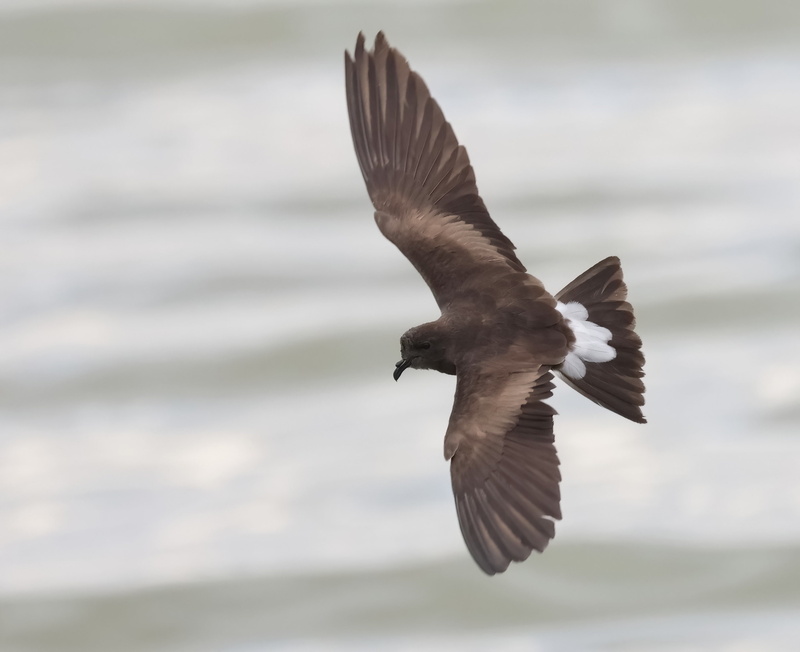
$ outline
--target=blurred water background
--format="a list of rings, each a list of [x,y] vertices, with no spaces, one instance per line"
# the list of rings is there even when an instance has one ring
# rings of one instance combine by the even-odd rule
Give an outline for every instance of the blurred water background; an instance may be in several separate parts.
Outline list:
[[[800,643],[800,4],[792,0],[655,0],[456,2],[16,0],[0,2],[0,651],[27,651],[423,649],[573,651],[796,651]],[[419,372],[391,381],[402,331],[437,315],[431,295],[409,264],[377,231],[352,149],[343,92],[342,52],[362,29],[371,38],[381,28],[424,76],[471,154],[484,200],[529,267],[553,292],[606,255],[621,255],[647,353],[647,427],[626,423],[560,385],[554,399],[565,517],[548,552],[489,580],[471,562],[460,538],[441,446],[454,388],[453,378]]]

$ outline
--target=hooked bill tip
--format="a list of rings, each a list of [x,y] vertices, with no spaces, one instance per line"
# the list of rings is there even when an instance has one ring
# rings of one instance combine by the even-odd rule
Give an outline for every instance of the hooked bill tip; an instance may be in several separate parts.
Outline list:
[[[396,382],[402,374],[404,370],[410,366],[411,361],[407,359],[405,360],[401,360],[395,364],[396,368],[393,373],[393,377]]]

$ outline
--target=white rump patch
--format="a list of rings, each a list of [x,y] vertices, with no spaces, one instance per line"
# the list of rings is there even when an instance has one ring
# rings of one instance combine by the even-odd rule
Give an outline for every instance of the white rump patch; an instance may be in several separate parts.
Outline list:
[[[580,379],[584,377],[586,372],[585,362],[607,362],[616,358],[616,350],[608,344],[612,336],[610,330],[588,320],[588,311],[583,305],[577,302],[569,302],[565,304],[559,301],[556,307],[563,316],[575,336],[575,341],[561,366],[561,372],[573,379]]]

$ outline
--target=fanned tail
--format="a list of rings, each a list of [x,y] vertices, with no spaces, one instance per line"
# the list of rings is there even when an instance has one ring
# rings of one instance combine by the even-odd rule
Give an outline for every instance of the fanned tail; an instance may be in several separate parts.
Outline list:
[[[644,404],[644,357],[641,351],[642,341],[634,331],[635,321],[632,307],[627,301],[627,293],[619,258],[610,257],[598,263],[575,279],[556,295],[560,310],[576,335],[576,341],[565,362],[554,369],[566,383],[594,402],[634,422],[646,423],[640,407]]]

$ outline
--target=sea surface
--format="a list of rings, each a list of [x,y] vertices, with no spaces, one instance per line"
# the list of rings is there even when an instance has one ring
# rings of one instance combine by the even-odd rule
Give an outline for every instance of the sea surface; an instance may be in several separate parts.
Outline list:
[[[94,651],[531,650],[538,652],[794,652],[800,648],[800,4],[793,1],[652,0],[461,2],[15,0],[0,2],[0,652]],[[606,255],[621,256],[647,357],[647,426],[628,423],[560,385],[554,397],[565,516],[548,551],[490,580],[469,559],[456,522],[442,442],[454,389],[453,378],[419,371],[391,380],[402,331],[437,316],[435,302],[414,269],[378,232],[352,149],[344,99],[342,55],[363,29],[370,40],[380,28],[423,74],[471,156],[483,197],[528,268],[554,292]]]

